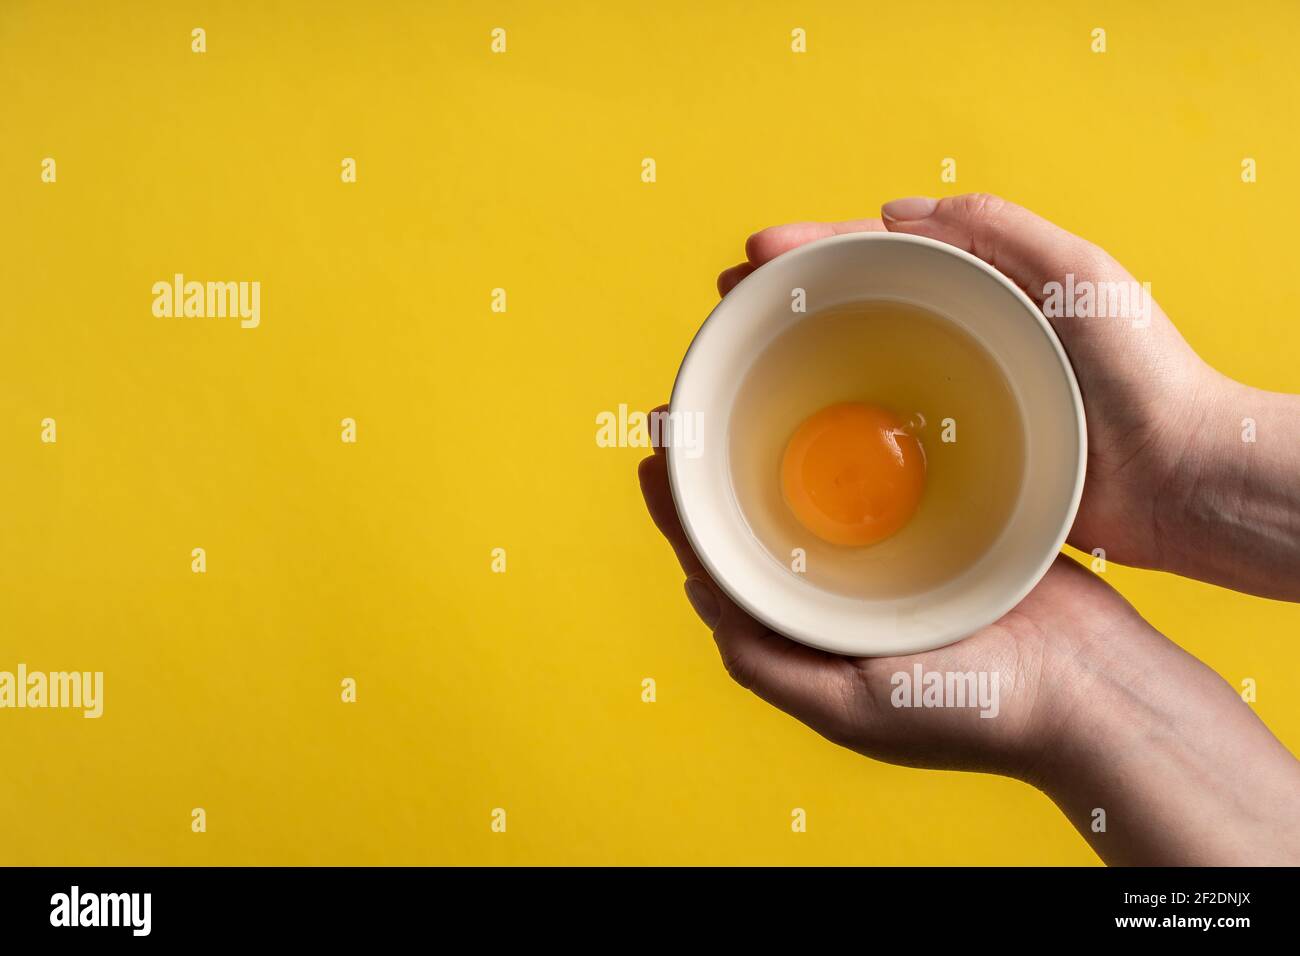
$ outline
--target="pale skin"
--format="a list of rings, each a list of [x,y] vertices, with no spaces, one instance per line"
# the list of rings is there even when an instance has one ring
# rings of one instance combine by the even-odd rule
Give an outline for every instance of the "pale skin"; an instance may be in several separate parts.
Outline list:
[[[641,487],[651,516],[672,547],[685,574],[688,599],[714,635],[727,670],[737,682],[831,740],[873,758],[910,766],[981,771],[1019,778],[1045,791],[1107,863],[1138,865],[1300,865],[1300,765],[1228,683],[1150,626],[1121,596],[1091,572],[1063,555],[1025,600],[1000,620],[955,645],[911,657],[849,659],[790,642],[742,612],[710,578],[684,535],[668,486],[665,456],[659,451],[640,466]],[[1052,319],[1079,379],[1090,433],[1086,490],[1069,542],[1086,551],[1104,547],[1109,560],[1173,572],[1268,597],[1300,599],[1300,399],[1235,383],[1202,362],[1157,305],[1141,328],[1121,319]],[[886,204],[879,219],[777,226],[755,233],[746,244],[747,261],[722,273],[717,285],[724,296],[754,268],[806,242],[844,232],[885,230],[927,236],[966,249],[1001,270],[1041,305],[1049,281],[1132,281],[1104,251],[1009,202],[982,194],[940,200],[913,198]],[[917,663],[927,671],[999,672],[1001,713],[988,720],[972,708],[896,708],[890,704],[891,676]],[[1257,442],[1242,443],[1242,418],[1254,419]],[[1106,811],[1105,833],[1093,828],[1097,808]]]

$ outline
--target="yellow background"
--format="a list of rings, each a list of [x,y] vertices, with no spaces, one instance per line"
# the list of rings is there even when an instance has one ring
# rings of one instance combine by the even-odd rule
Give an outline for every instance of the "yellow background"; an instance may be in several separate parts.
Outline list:
[[[1300,391],[1294,259],[1300,7],[1170,3],[57,3],[2,0],[0,13],[0,668],[104,670],[106,714],[97,722],[70,711],[0,711],[0,864],[685,863],[1093,863],[1096,858],[1044,796],[1008,779],[892,768],[836,748],[730,683],[682,594],[681,575],[644,514],[634,475],[641,451],[596,447],[595,414],[664,401],[691,334],[715,302],[714,274],[741,258],[747,233],[782,220],[867,216],[895,196],[995,190],[1104,245],[1142,279],[1200,352],[1227,373],[1267,388]],[[1157,574],[1113,568],[1108,576],[1156,625],[1232,681],[1258,680],[1258,712],[1293,750],[1300,745],[1300,609]],[[263,324],[153,318],[151,284],[178,271],[198,280],[260,280]],[[957,158],[958,184],[939,184],[941,158]],[[508,573],[489,573],[491,548],[508,549]],[[339,703],[343,677],[358,679],[359,703]],[[508,29],[508,53],[489,53],[489,31]],[[340,183],[342,157],[358,159],[358,183]],[[207,548],[208,573],[190,573],[191,548]],[[340,442],[340,419],[358,420],[358,444]],[[39,442],[42,418],[58,420],[58,444]],[[791,28],[808,30],[808,53],[790,53]],[[508,833],[490,832],[491,808],[508,809]],[[1259,183],[1240,182],[1244,156],[1258,159]],[[1090,53],[1090,31],[1107,29],[1109,52]],[[208,833],[191,833],[191,808],[207,809]],[[794,806],[809,811],[808,833],[790,832]],[[642,678],[658,680],[658,703],[640,702]],[[508,289],[508,313],[488,310],[496,286]],[[191,28],[206,28],[208,52],[191,53]],[[45,156],[57,159],[57,184],[39,181]],[[640,182],[645,156],[657,159],[658,182]]]

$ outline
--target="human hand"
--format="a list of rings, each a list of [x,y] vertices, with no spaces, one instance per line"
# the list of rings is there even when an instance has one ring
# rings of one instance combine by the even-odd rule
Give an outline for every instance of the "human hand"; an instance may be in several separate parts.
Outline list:
[[[689,543],[672,498],[665,454],[662,449],[641,463],[639,474],[643,495],[652,520],[671,545],[686,576],[687,595],[700,617],[712,629],[727,671],[742,686],[805,723],[830,740],[871,757],[909,766],[986,771],[1019,778],[1030,777],[1074,702],[1070,695],[1076,660],[1087,646],[1112,634],[1145,626],[1134,610],[1108,585],[1067,557],[1060,556],[1038,587],[1011,613],[964,641],[921,654],[891,658],[848,658],[799,645],[766,628],[729,599],[708,574]],[[979,717],[980,709],[896,708],[890,705],[892,675],[904,671],[910,676],[918,663],[924,672],[973,673],[997,677],[996,716]]]
[[[1100,248],[1007,201],[980,193],[939,200],[909,198],[886,204],[879,219],[774,226],[752,235],[746,245],[747,261],[719,275],[718,288],[724,296],[750,272],[779,255],[812,240],[844,232],[887,231],[924,236],[952,244],[988,262],[1019,285],[1040,308],[1047,304],[1051,283],[1095,290],[1094,303],[1105,302],[1104,317],[1047,314],[1073,364],[1083,398],[1090,439],[1084,495],[1068,542],[1086,552],[1103,549],[1107,558],[1124,564],[1167,570],[1267,596],[1300,599],[1300,416],[1300,403],[1293,397],[1254,390],[1222,376],[1199,358],[1150,296],[1111,300],[1105,290],[1141,288],[1127,271]],[[1253,420],[1264,437],[1249,447],[1240,438],[1244,418]]]
[[[1025,780],[1047,793],[1106,862],[1149,864],[1300,862],[1300,767],[1227,683],[1150,627],[1114,589],[1067,557],[1061,556],[1030,595],[1003,618],[961,642],[917,655],[892,658],[845,658],[793,643],[746,614],[713,582],[689,543],[672,500],[664,453],[659,450],[639,466],[642,491],[653,521],[671,545],[685,574],[688,599],[712,632],[727,670],[737,682],[834,742],[874,758],[908,766],[992,772]],[[937,707],[894,706],[895,674],[913,675],[918,665],[924,674],[974,674],[996,689],[996,709]],[[1097,808],[1108,815],[1105,832],[1094,831]]]

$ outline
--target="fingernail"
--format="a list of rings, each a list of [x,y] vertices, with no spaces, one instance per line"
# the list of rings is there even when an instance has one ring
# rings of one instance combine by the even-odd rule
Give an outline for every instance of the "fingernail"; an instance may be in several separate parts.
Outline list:
[[[691,577],[686,580],[685,589],[688,599],[697,614],[709,628],[715,627],[721,615],[721,608],[717,598],[710,585],[698,578]]]
[[[933,213],[937,205],[937,200],[926,197],[908,197],[891,201],[883,205],[881,212],[884,219],[897,222],[907,222],[925,219]]]

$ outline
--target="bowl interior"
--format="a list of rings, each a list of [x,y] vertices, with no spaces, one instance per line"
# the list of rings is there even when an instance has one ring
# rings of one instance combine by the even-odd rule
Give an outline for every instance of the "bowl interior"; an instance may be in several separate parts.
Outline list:
[[[834,237],[809,244],[776,259],[749,275],[712,312],[689,348],[672,392],[671,413],[701,422],[699,441],[689,450],[668,448],[669,475],[681,520],[704,565],[732,599],[770,627],[803,643],[845,655],[882,656],[917,652],[957,641],[992,622],[1016,605],[1040,579],[1061,548],[1075,515],[1082,490],[1086,445],[1081,397],[1067,358],[1050,326],[1023,292],[986,264],[954,247],[923,238],[884,233],[861,233]],[[862,599],[823,591],[776,562],[748,528],[730,481],[729,417],[737,391],[755,358],[791,324],[825,308],[870,298],[898,299],[921,307],[960,326],[982,344],[1000,364],[1019,404],[1024,428],[1025,469],[1018,498],[1001,537],[976,565],[932,590],[891,599]],[[791,311],[792,292],[803,288],[807,313]]]

